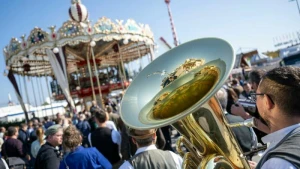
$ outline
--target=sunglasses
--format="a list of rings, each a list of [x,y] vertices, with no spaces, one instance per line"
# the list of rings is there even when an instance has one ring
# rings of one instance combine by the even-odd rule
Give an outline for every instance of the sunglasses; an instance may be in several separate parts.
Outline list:
[[[274,102],[272,98],[267,94],[263,93],[250,93],[251,101],[256,102],[258,94],[259,95],[265,95],[270,99],[273,104],[274,104]]]

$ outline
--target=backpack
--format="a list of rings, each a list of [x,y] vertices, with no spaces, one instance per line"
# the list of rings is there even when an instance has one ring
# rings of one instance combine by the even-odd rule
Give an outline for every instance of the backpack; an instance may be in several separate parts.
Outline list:
[[[10,157],[6,158],[6,160],[7,164],[9,168],[10,169],[26,169],[26,164],[24,160],[22,158],[18,157]]]
[[[10,169],[26,169],[26,163],[22,158],[18,157],[7,157],[6,151],[4,154],[5,160],[9,168]],[[6,146],[5,142],[4,145],[5,146]]]

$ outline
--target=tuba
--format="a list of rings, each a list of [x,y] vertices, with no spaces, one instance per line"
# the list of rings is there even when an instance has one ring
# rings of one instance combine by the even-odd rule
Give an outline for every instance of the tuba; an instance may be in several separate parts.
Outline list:
[[[125,93],[121,105],[121,110],[120,114],[123,121],[129,128],[144,129],[158,128],[171,124],[182,136],[179,137],[176,144],[177,151],[183,158],[183,164],[182,168],[217,169],[246,169],[250,168],[248,163],[232,133],[230,126],[225,119],[222,108],[214,95],[221,88],[228,77],[235,63],[235,56],[232,48],[230,44],[222,39],[214,38],[204,38],[191,41],[174,48],[157,58],[141,71],[131,84]],[[184,147],[189,151],[184,151],[182,147]],[[235,124],[234,127],[241,124]]]

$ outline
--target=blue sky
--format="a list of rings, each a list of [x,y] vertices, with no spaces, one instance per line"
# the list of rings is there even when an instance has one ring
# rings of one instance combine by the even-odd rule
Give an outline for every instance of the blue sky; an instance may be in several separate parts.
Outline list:
[[[300,18],[297,7],[296,2],[287,2],[290,0],[196,0],[171,0],[171,6],[172,12],[178,36],[182,43],[194,39],[204,37],[220,37],[230,42],[237,52],[239,48],[248,49],[258,48],[261,52],[269,50],[274,50],[273,38],[297,31],[300,31]],[[68,10],[70,6],[70,0],[53,0],[49,1],[33,0],[1,0],[2,9],[0,11],[0,33],[1,31],[0,45],[1,49],[8,44],[11,38],[15,37],[19,38],[23,34],[29,35],[30,31],[36,26],[48,31],[48,27],[52,25],[59,27],[69,18],[68,14]],[[164,0],[82,0],[82,2],[87,8],[89,12],[89,18],[93,23],[100,17],[105,16],[114,20],[119,19],[125,20],[131,18],[140,23],[149,24],[155,36],[156,41],[162,36],[173,46],[173,40],[167,10]],[[16,97],[12,86],[6,77],[1,75],[5,67],[4,59],[0,59],[0,80],[1,84],[0,95],[0,106],[6,104],[8,100],[7,94],[11,93],[12,99],[17,102]],[[158,48],[158,55],[164,52],[165,48]],[[32,90],[30,88],[30,100],[33,102]],[[42,80],[43,86],[47,84]],[[44,94],[47,94],[46,89],[44,89]]]

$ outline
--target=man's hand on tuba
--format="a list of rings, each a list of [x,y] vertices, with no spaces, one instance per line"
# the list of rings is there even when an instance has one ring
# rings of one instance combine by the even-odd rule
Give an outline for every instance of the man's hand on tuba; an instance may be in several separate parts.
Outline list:
[[[257,163],[253,161],[248,161],[249,164],[251,169],[255,169],[257,165]]]

